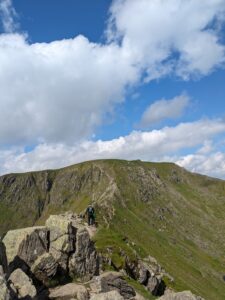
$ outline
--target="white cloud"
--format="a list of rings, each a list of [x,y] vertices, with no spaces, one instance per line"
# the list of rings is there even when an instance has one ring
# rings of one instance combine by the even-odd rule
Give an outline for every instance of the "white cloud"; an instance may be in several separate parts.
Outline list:
[[[146,82],[170,74],[175,74],[187,80],[194,75],[207,75],[224,62],[224,46],[219,38],[221,25],[224,20],[225,0],[207,0],[203,1],[189,0],[115,0],[112,6],[107,34],[112,40],[107,44],[92,43],[83,36],[49,43],[40,43],[30,44],[22,34],[0,34],[0,43],[0,172],[23,171],[59,167],[89,159],[100,158],[118,158],[151,160],[158,161],[168,157],[174,157],[180,150],[198,146],[202,148],[202,152],[194,154],[208,158],[212,152],[204,153],[204,142],[225,131],[225,124],[219,120],[203,120],[193,123],[182,123],[173,128],[168,127],[148,132],[135,131],[126,136],[110,141],[88,141],[102,121],[105,114],[112,112],[114,107],[124,99],[127,86],[134,86],[142,80]],[[9,0],[0,0],[1,19],[6,33],[14,32],[17,26],[14,19],[16,13]],[[181,104],[175,115],[171,111],[172,102],[168,103],[167,116],[175,117],[182,113],[186,103]],[[32,144],[38,145],[30,153],[24,153],[23,147]],[[189,159],[188,168],[192,168],[193,160]],[[181,165],[186,157],[178,159]],[[164,116],[162,110],[157,118]],[[216,161],[216,153],[212,158]]]
[[[202,1],[190,0],[185,1],[181,0],[115,0],[111,8],[111,16],[107,32],[108,40],[122,40],[123,47],[130,50],[134,61],[145,69],[146,69],[150,80],[167,74],[174,70],[176,74],[186,79],[191,75],[206,75],[225,60],[225,48],[220,42],[218,29],[220,23],[224,20],[223,16],[225,11],[225,0],[206,0]],[[176,53],[177,59],[172,55]],[[214,22],[214,28],[211,27]]]
[[[0,15],[4,31],[8,33],[10,33],[15,32],[18,28],[19,26],[15,19],[17,18],[17,14],[12,4],[12,1],[10,0],[0,0]]]
[[[225,154],[219,151],[215,152],[213,152],[208,155],[196,153],[188,155],[181,157],[177,160],[174,160],[177,164],[193,172],[199,173],[212,176],[213,177],[221,178],[225,179]]]
[[[131,85],[138,80],[138,70],[131,65],[124,52],[116,44],[104,45],[90,43],[84,36],[79,36],[73,39],[52,42],[48,44],[40,43],[29,45],[22,35],[14,34],[10,35],[0,35],[0,88],[1,92],[0,105],[1,116],[0,121],[0,144],[19,144],[46,142],[74,142],[91,136],[94,130],[101,122],[102,115],[113,110],[113,106],[123,100],[126,85]]]
[[[175,119],[182,116],[183,113],[185,109],[186,109],[190,102],[190,100],[189,96],[185,94],[181,94],[180,96],[177,96],[172,99],[168,100],[163,99],[161,100],[156,101],[148,107],[147,108],[143,114],[141,119],[140,126],[144,128],[148,127],[154,124],[159,123],[164,120],[167,119]]]
[[[116,31],[110,32],[115,36],[121,35],[122,40],[121,44],[117,41],[106,44],[91,43],[86,37],[80,36],[70,39],[45,43],[29,44],[22,34],[0,34],[0,88],[1,92],[0,105],[0,145],[23,145],[41,143],[74,143],[92,136],[95,132],[96,127],[102,124],[103,116],[112,111],[116,104],[123,100],[127,86],[138,84],[143,76],[145,81],[163,76],[176,69],[176,73],[187,78],[189,74],[198,73],[205,75],[224,60],[224,47],[219,43],[218,32],[214,29],[206,29],[214,20],[216,25],[223,18],[218,18],[224,10],[225,0],[186,1],[176,0],[165,1],[161,0],[116,0],[111,7],[111,19],[109,29],[116,25]],[[13,9],[9,0],[1,1],[4,21],[9,31],[13,31]],[[174,50],[179,59],[170,58]],[[147,77],[142,75],[147,73]]]
[[[189,158],[174,158],[178,153],[184,149],[190,149],[194,147],[202,147],[205,141],[214,138],[219,134],[225,132],[225,123],[219,120],[201,120],[201,121],[190,123],[182,123],[174,127],[166,127],[160,130],[155,130],[147,132],[135,131],[127,136],[122,137],[109,141],[85,141],[76,145],[54,144],[40,144],[35,149],[28,153],[23,152],[21,149],[4,152],[0,152],[0,173],[21,172],[32,170],[40,170],[48,168],[57,168],[75,163],[93,159],[113,158],[130,159],[141,159],[147,161],[153,161],[172,160],[189,169],[195,171],[200,169],[200,164],[205,174],[211,174],[214,170],[203,166],[203,160],[200,160],[197,165],[198,169],[194,169],[197,163],[197,160],[192,163]]]

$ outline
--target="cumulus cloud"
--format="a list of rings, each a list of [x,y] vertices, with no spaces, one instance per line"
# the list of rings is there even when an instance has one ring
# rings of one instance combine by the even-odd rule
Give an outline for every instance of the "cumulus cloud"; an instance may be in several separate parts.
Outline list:
[[[0,173],[7,173],[16,171],[20,172],[32,170],[40,170],[48,168],[57,168],[75,163],[93,159],[113,158],[128,159],[141,159],[147,161],[156,161],[169,160],[174,161],[183,166],[195,171],[189,158],[174,158],[174,156],[184,149],[191,149],[194,147],[200,147],[204,144],[205,140],[209,140],[215,137],[219,134],[225,132],[225,123],[220,120],[201,120],[193,123],[182,123],[174,127],[166,127],[159,130],[155,130],[143,132],[139,131],[135,131],[126,136],[108,141],[85,141],[76,145],[56,144],[41,144],[27,154],[22,149],[11,151],[0,152],[0,164],[1,166]],[[210,174],[210,168],[206,169],[201,168],[206,174]],[[205,155],[200,153],[197,155]]]
[[[92,43],[83,36],[78,36],[72,39],[43,43],[30,44],[22,34],[0,34],[0,88],[1,92],[0,105],[1,116],[0,121],[0,145],[22,145],[42,143],[74,143],[84,139],[89,139],[95,131],[96,127],[101,125],[105,114],[112,112],[114,107],[124,99],[127,87],[139,84],[142,79],[146,81],[157,78],[174,71],[182,76],[187,76],[196,72],[204,75],[211,71],[224,60],[224,46],[220,44],[218,30],[208,25],[220,23],[223,19],[218,17],[224,12],[225,0],[206,0],[202,3],[194,0],[183,1],[179,0],[162,1],[150,0],[117,0],[112,3],[107,35],[112,41],[106,44]],[[8,31],[13,31],[13,9],[9,0],[2,0],[3,21]],[[173,52],[177,53],[177,59],[173,57]]]
[[[101,119],[104,114],[111,111],[114,105],[123,100],[124,92],[127,85],[131,85],[137,81],[138,73],[137,69],[131,65],[124,52],[116,44],[104,45],[90,43],[84,36],[79,36],[73,39],[52,42],[48,44],[40,43],[30,45],[22,35],[16,34],[0,35],[0,88],[1,92],[0,105],[1,116],[0,121],[0,144],[20,144],[44,142],[73,142],[90,137],[94,129],[101,123]]]
[[[206,75],[219,65],[224,62],[225,56],[225,47],[220,43],[218,28],[223,19],[225,8],[225,0],[207,0],[203,1],[189,0],[188,1],[178,0],[116,0],[111,7],[111,16],[106,33],[109,41],[114,40],[120,40],[124,48],[131,52],[134,61],[142,67],[147,70],[149,80],[160,77],[173,71],[178,75],[186,79],[193,75]]]
[[[18,28],[19,26],[16,20],[17,18],[17,14],[12,4],[12,1],[10,0],[0,0],[0,16],[2,23],[3,28],[5,32],[10,33],[15,32]]]
[[[151,126],[154,124],[159,123],[164,120],[167,119],[175,119],[182,116],[183,113],[185,109],[186,109],[190,102],[190,100],[189,96],[185,94],[181,94],[180,96],[177,96],[172,99],[168,100],[163,99],[161,100],[156,101],[148,107],[147,108],[143,114],[141,119],[140,126],[144,128]]]
[[[135,131],[126,136],[110,141],[91,141],[90,139],[97,126],[101,125],[105,115],[112,112],[115,106],[125,99],[127,87],[173,74],[188,80],[192,75],[205,76],[224,63],[224,46],[220,40],[220,26],[224,20],[225,0],[207,0],[203,1],[189,0],[115,0],[111,6],[107,32],[108,43],[93,43],[83,36],[47,43],[30,44],[22,34],[16,33],[15,12],[9,0],[1,0],[0,5],[1,17],[6,34],[0,34],[0,157],[1,173],[59,167],[93,158],[116,158],[152,160],[157,161],[184,149],[203,145],[204,141],[209,139],[220,133],[225,131],[225,124],[219,120],[203,120],[193,123],[182,123],[175,127],[166,127],[162,129],[147,132]],[[24,146],[33,144],[37,145],[30,153],[23,152]],[[176,112],[175,117],[182,113],[185,105],[180,99],[180,109]],[[172,118],[171,102],[168,102],[168,113]],[[163,118],[162,110],[159,114]]]
[[[179,165],[193,172],[199,173],[212,176],[213,177],[221,178],[225,179],[225,154],[219,151],[215,151],[217,152],[213,152],[208,155],[197,153],[191,154],[184,156],[183,156],[178,159],[174,159],[174,163],[175,162]]]

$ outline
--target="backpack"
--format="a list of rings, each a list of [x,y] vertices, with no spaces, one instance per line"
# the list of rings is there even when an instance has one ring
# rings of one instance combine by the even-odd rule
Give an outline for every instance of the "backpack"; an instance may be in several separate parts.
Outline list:
[[[88,213],[89,215],[93,215],[94,214],[94,210],[93,207],[88,207]]]

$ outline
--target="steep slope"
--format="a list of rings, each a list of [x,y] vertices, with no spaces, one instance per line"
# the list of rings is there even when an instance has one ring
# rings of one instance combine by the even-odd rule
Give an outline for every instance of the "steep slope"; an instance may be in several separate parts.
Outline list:
[[[34,225],[43,223],[50,214],[70,210],[81,213],[90,201],[96,204],[99,228],[96,238],[97,248],[110,258],[114,267],[118,269],[126,267],[126,260],[135,261],[135,253],[143,258],[149,255],[156,257],[159,262],[175,279],[173,286],[176,290],[189,289],[208,300],[224,299],[225,291],[225,283],[223,279],[225,274],[224,262],[225,244],[224,226],[225,212],[225,182],[203,176],[190,173],[173,164],[161,163],[146,163],[139,161],[131,161],[107,160],[89,162],[54,171],[47,171],[22,174],[12,174],[0,177],[0,227],[1,235],[9,229]]]

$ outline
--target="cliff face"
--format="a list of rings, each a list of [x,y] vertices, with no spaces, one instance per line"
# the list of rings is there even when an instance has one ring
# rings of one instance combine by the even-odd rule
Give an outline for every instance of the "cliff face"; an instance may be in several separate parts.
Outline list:
[[[224,299],[225,289],[223,278],[225,271],[222,266],[225,250],[224,219],[225,215],[225,182],[207,177],[189,173],[173,164],[163,164],[110,160],[89,162],[54,171],[47,171],[22,174],[11,174],[0,177],[0,230],[1,234],[11,229],[43,224],[50,214],[59,213],[70,210],[80,214],[90,202],[94,202],[97,212],[98,232],[95,238],[98,250],[105,255],[114,267],[118,270],[125,267],[132,269],[135,253],[143,258],[153,255],[175,279],[175,283],[171,283],[175,289],[189,289],[207,299]]]

